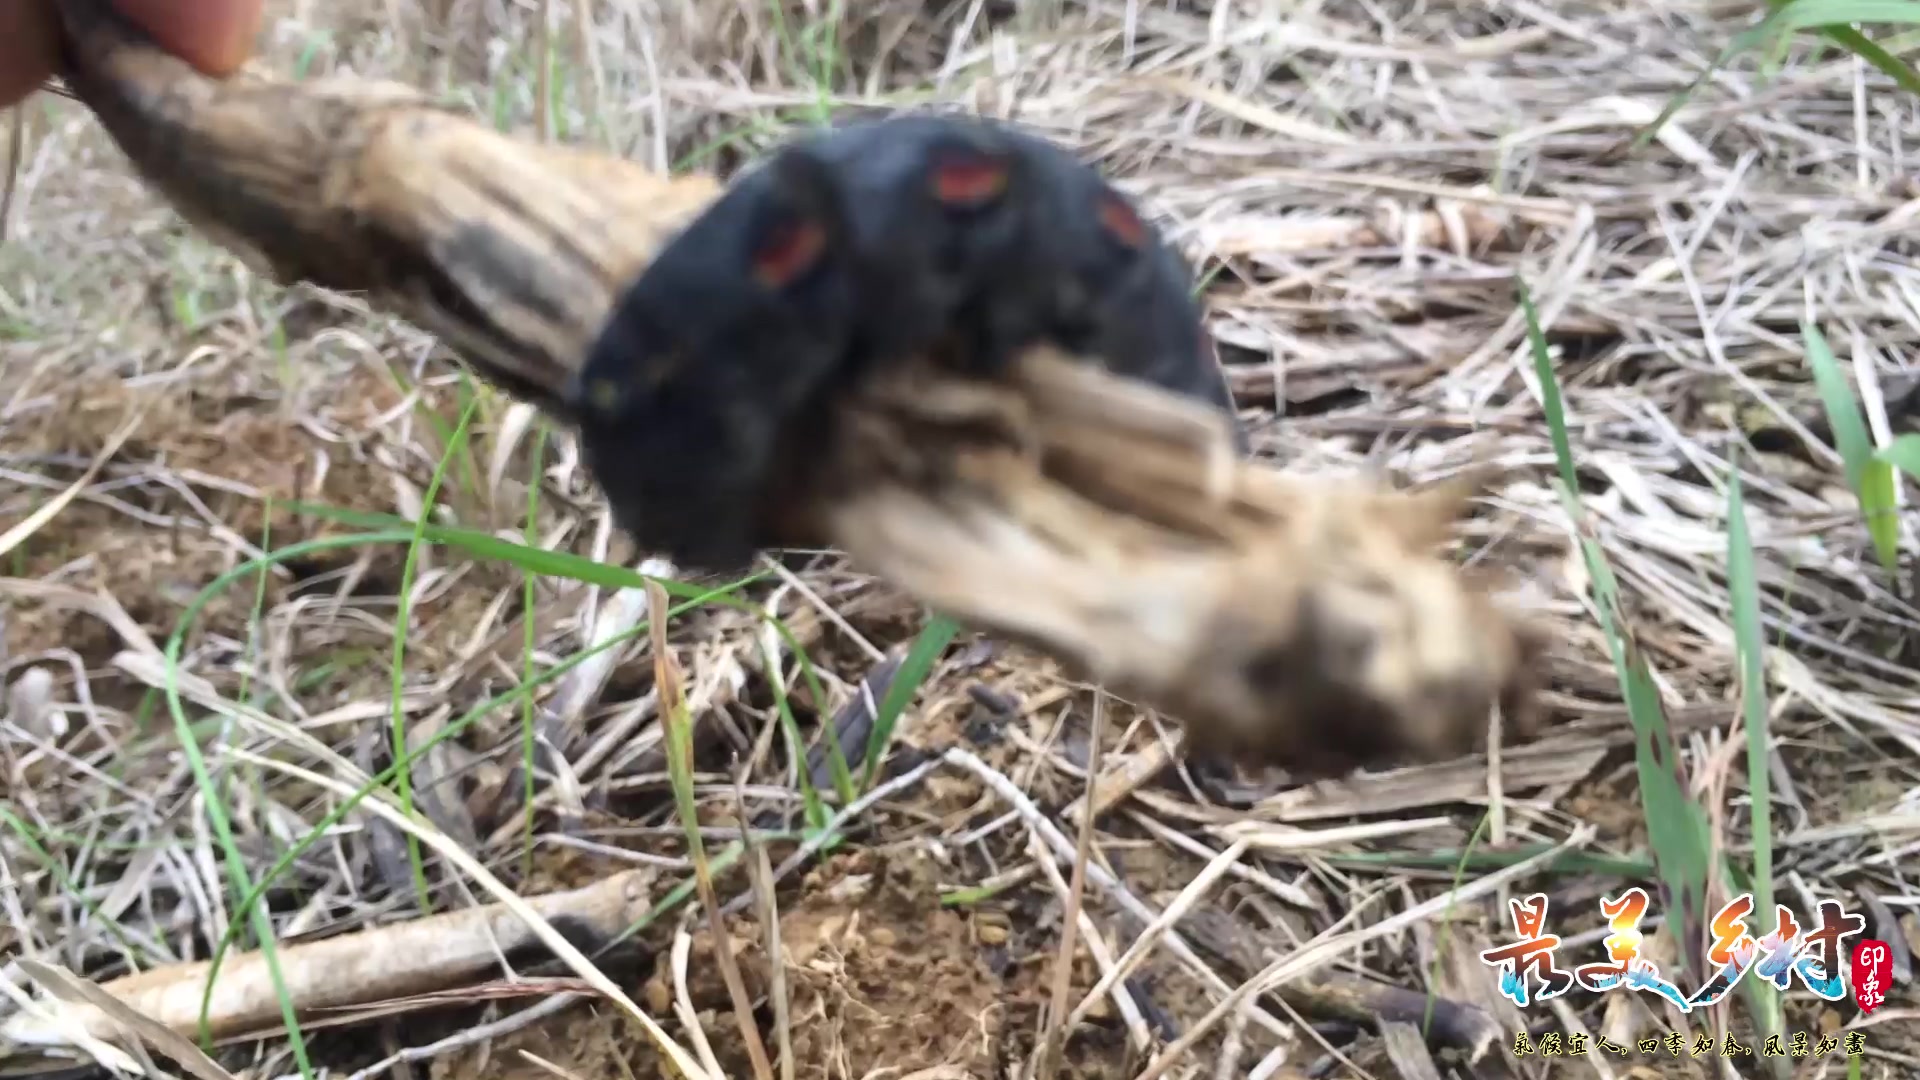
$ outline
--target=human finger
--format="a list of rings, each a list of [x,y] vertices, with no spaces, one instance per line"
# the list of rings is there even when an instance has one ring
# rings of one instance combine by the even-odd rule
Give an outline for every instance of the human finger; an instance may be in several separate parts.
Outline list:
[[[0,107],[11,106],[29,95],[52,73],[57,53],[57,38],[54,31],[54,12],[41,0],[0,0]]]
[[[226,76],[241,66],[251,55],[263,16],[263,0],[113,0],[113,6],[123,15],[143,27],[159,45],[211,76]]]

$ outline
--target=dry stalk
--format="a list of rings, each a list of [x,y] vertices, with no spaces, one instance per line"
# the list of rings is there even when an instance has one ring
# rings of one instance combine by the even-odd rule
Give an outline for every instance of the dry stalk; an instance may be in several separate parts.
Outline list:
[[[1042,1049],[1038,1076],[1043,1080],[1051,1080],[1056,1074],[1066,1041],[1071,1037],[1074,1017],[1068,1017],[1067,1013],[1073,958],[1076,951],[1076,936],[1084,893],[1087,862],[1091,856],[1093,825],[1096,815],[1089,812],[1080,819],[1076,841],[1076,849],[1062,923],[1062,936],[1056,956],[1047,1022],[1040,1044]],[[1093,702],[1087,771],[1089,801],[1101,770],[1107,695],[1096,691]]]
[[[737,1022],[758,1080],[772,1080],[773,1072],[753,1016],[752,1002],[740,974],[699,831],[692,787],[692,745],[691,720],[681,674],[667,641],[667,615],[671,605],[663,587],[651,579],[646,587],[650,610],[649,627],[662,723],[668,734],[669,764],[688,842],[698,893],[707,915],[714,953],[732,1002]]]
[[[540,0],[538,7],[538,25],[536,33],[536,48],[538,59],[536,82],[536,100],[537,106],[536,129],[540,142],[546,143],[552,140],[553,92],[552,67],[552,31],[553,9],[552,0]]]
[[[794,1080],[795,1068],[791,1032],[791,1005],[788,993],[782,948],[776,882],[769,857],[764,846],[756,840],[753,828],[743,828],[741,836],[746,852],[751,894],[755,899],[764,935],[763,947],[768,958],[769,974],[768,993],[776,1027],[776,1042],[781,1080]],[[752,820],[746,804],[744,785],[745,769],[739,769],[735,775],[735,797],[737,820],[744,823]]]
[[[1144,1056],[1150,1050],[1153,1037],[1145,1017],[1124,982],[1115,982],[1109,989],[1108,994],[1126,1025],[1129,1036],[1128,1054]],[[1065,905],[1069,883],[1060,875],[1058,865],[1048,851],[1044,840],[1036,832],[1029,830],[1027,846],[1039,875],[1044,877]],[[1115,969],[1116,959],[1104,942],[1092,919],[1082,905],[1078,921],[1088,949],[1104,976]],[[1032,872],[1021,872],[1023,878]]]
[[[721,1077],[725,1075],[718,1062],[700,1019],[699,1012],[694,1003],[688,979],[693,938],[687,924],[690,920],[690,914],[676,930],[670,953],[670,960],[674,990],[673,1008],[688,1036],[703,1066],[713,1077]]]
[[[24,106],[17,106],[10,110],[8,164],[5,179],[0,184],[0,244],[7,240],[19,175],[23,168],[24,139],[26,110]]]

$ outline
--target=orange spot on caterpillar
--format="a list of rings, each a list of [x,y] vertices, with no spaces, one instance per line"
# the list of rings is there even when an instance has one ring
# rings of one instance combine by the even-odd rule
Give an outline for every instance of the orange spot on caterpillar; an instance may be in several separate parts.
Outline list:
[[[933,173],[934,196],[946,205],[977,206],[998,197],[1007,187],[1008,171],[1003,163],[989,158],[969,158],[940,165]]]
[[[752,266],[756,279],[769,288],[782,288],[809,270],[817,262],[825,246],[825,232],[817,223],[804,222],[779,226],[767,241],[762,244],[754,254]]]
[[[1107,195],[1102,199],[1098,208],[1098,217],[1102,227],[1115,239],[1128,248],[1139,248],[1144,244],[1146,237],[1146,228],[1140,217],[1126,202],[1116,195]]]

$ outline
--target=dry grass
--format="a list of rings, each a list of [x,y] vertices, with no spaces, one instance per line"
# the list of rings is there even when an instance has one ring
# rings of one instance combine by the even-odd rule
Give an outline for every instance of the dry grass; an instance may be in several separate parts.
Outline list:
[[[1867,935],[1919,946],[1920,694],[1905,585],[1881,573],[1820,417],[1796,327],[1816,318],[1852,369],[1880,436],[1908,427],[1907,353],[1920,338],[1909,150],[1920,105],[1853,60],[1796,46],[1772,83],[1745,64],[1719,74],[1646,150],[1610,155],[1751,18],[1739,4],[1268,5],[631,3],[555,4],[552,133],[661,165],[729,168],[817,110],[945,101],[1022,121],[1099,159],[1205,267],[1213,320],[1261,452],[1307,469],[1379,468],[1423,479],[1486,460],[1514,470],[1466,538],[1471,557],[1527,579],[1556,635],[1552,737],[1478,760],[1304,787],[1172,758],[1158,719],[1107,701],[1091,862],[1074,871],[1094,696],[1021,651],[964,636],[944,657],[901,726],[886,773],[904,779],[854,816],[840,850],[799,861],[791,837],[761,837],[779,882],[782,1003],[798,1076],[1003,1076],[1029,1065],[1060,1001],[1076,1014],[1061,1066],[1068,1075],[1421,1075],[1419,1040],[1301,1015],[1312,995],[1229,994],[1263,969],[1335,991],[1363,976],[1486,1011],[1504,1040],[1524,1025],[1634,1040],[1674,1026],[1642,996],[1570,994],[1558,1008],[1512,1009],[1475,953],[1510,938],[1504,898],[1544,890],[1581,960],[1601,959],[1599,899],[1651,875],[1626,715],[1560,502],[1513,276],[1533,288],[1554,350],[1585,496],[1723,849],[1744,863],[1749,835],[1725,551],[1726,478],[1737,447],[1770,644],[1777,894],[1805,918],[1827,896],[1868,915]],[[435,512],[442,521],[631,566],[563,435],[473,384],[426,337],[335,297],[265,286],[143,193],[82,111],[45,95],[31,106],[0,266],[0,531],[74,483],[131,416],[132,434],[62,512],[0,558],[0,673],[9,691],[0,741],[0,957],[27,952],[103,981],[129,969],[202,956],[240,914],[211,810],[224,812],[251,882],[340,802],[334,794],[246,763],[258,754],[325,771],[289,734],[295,727],[371,774],[387,765],[393,717],[415,742],[619,631],[613,662],[581,665],[523,705],[496,705],[414,771],[411,791],[431,824],[522,894],[649,866],[662,896],[693,873],[669,788],[643,594],[525,576],[512,566],[403,542],[317,547],[263,575],[249,570],[198,611],[180,651],[183,712],[225,797],[204,800],[158,687],[168,644],[199,590],[263,552],[355,530],[278,504],[295,499],[415,519],[451,446]],[[754,825],[799,828],[799,785],[777,717],[784,696],[812,738],[816,714],[858,718],[864,679],[924,621],[894,593],[819,555],[745,590],[793,628],[830,700],[818,701],[783,642],[737,610],[715,606],[674,619],[670,637],[691,711],[707,857]],[[267,63],[418,80],[525,131],[537,127],[536,4],[274,3]],[[665,1066],[610,1009],[477,1001],[305,1036],[313,1066],[351,1075],[653,1076]],[[355,811],[298,857],[267,895],[282,940],[405,918],[422,904],[405,833]],[[698,902],[666,911],[618,978],[684,1046],[691,1016],[728,1076],[750,1073]],[[1920,1059],[1911,982],[1872,1018],[1795,993],[1788,1030],[1866,1029],[1865,1075],[1910,1075]],[[1717,1058],[1509,1059],[1499,1044],[1474,1070],[1725,1076]],[[714,869],[748,990],[766,991],[766,938],[748,872]],[[435,910],[481,903],[480,889],[426,846],[418,854]],[[226,1067],[266,1078],[297,1071],[285,1038],[222,1050]],[[1080,946],[1063,996],[1050,961],[1070,910]],[[1086,996],[1151,926],[1136,974]],[[538,765],[530,825],[519,764],[531,747]],[[1750,1031],[1734,1000],[1714,1020]],[[1219,881],[1182,896],[1210,863]]]

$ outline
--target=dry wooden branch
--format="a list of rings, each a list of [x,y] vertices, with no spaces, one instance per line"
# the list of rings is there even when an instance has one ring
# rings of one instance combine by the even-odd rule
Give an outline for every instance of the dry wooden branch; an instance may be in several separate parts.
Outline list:
[[[279,948],[279,974],[296,1012],[309,1019],[328,1011],[369,1005],[460,986],[497,967],[502,955],[544,949],[529,927],[504,905],[494,904]],[[633,871],[612,876],[581,889],[526,898],[527,904],[581,948],[590,949],[612,940],[648,909],[650,902],[644,871]],[[216,1041],[272,1029],[281,1023],[280,1001],[265,953],[237,952],[224,959],[208,1005],[208,1029]],[[210,963],[202,961],[161,967],[102,983],[100,989],[161,1028],[195,1037]],[[67,1039],[54,1024],[24,1012],[0,1026],[0,1041],[25,1046],[65,1045]],[[95,1038],[112,1039],[121,1034],[119,1019],[92,1002],[64,1002],[65,1016]]]
[[[1027,642],[1116,691],[1161,708],[1190,727],[1193,747],[1234,752],[1308,773],[1377,761],[1451,756],[1480,744],[1492,704],[1503,705],[1511,734],[1530,728],[1528,636],[1437,551],[1472,487],[1397,494],[1351,478],[1297,477],[1234,458],[1222,419],[1201,406],[1039,350],[999,381],[969,381],[916,361],[887,369],[841,401],[830,444],[813,446],[769,512],[786,544],[831,542],[864,567],[959,620]],[[192,221],[278,279],[352,290],[442,336],[487,380],[559,416],[559,394],[622,291],[669,236],[717,196],[711,177],[662,177],[624,160],[509,138],[436,105],[408,87],[350,79],[289,83],[252,71],[214,82],[154,48],[98,0],[61,0],[68,45],[67,79],[148,181]]]

